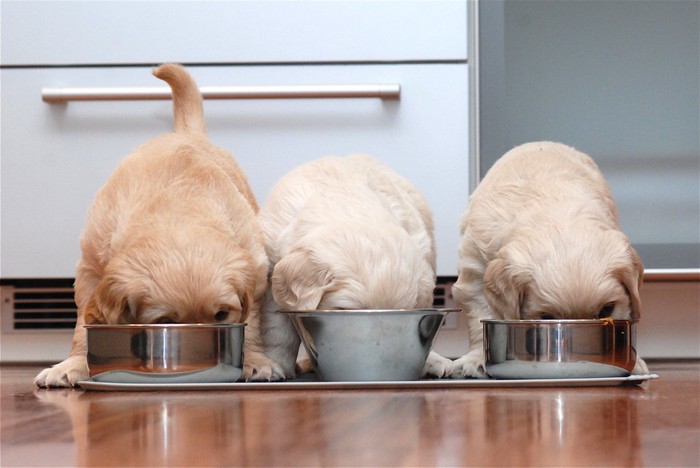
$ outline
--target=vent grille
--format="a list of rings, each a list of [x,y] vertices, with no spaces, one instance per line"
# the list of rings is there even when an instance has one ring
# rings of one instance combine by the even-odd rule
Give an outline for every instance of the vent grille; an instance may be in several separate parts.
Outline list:
[[[437,280],[433,295],[433,308],[456,308],[456,304],[452,295],[452,286],[456,281],[457,277],[438,277]],[[457,322],[457,315],[453,313],[451,314],[446,314],[443,320],[442,327],[444,329],[456,329],[458,325]]]
[[[456,307],[451,291],[452,287],[456,280],[456,277],[438,277],[433,297],[433,308],[452,308]]]
[[[71,281],[68,285],[56,285],[49,281],[47,285],[40,281],[30,284],[2,285],[2,324],[3,332],[14,332],[60,330],[73,330],[77,319],[77,307],[74,301],[74,292]]]
[[[61,280],[19,280],[12,283],[5,281],[0,285],[1,295],[2,328],[4,332],[17,332],[59,330],[73,330],[77,319],[77,307],[74,301],[74,290],[72,286],[73,279],[63,279]],[[433,307],[440,308],[450,308],[455,307],[451,292],[451,288],[456,279],[452,277],[439,277],[434,292]]]

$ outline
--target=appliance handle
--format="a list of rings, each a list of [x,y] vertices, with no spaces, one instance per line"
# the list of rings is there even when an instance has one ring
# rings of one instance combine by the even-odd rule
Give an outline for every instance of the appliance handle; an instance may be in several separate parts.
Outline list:
[[[700,269],[692,268],[687,269],[645,269],[644,274],[644,281],[655,282],[696,282],[700,281]]]
[[[376,98],[384,100],[400,100],[400,84],[376,84],[374,85],[344,85],[284,86],[240,86],[218,87],[201,87],[200,91],[204,99],[315,99]],[[63,103],[71,101],[99,101],[168,100],[172,98],[170,87],[72,87],[68,88],[42,88],[42,100],[48,103]]]

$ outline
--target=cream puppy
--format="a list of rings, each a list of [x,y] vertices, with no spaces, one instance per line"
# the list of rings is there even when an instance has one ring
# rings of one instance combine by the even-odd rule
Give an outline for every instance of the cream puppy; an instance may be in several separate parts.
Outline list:
[[[81,239],[82,256],[77,266],[75,287],[78,316],[70,356],[62,362],[41,372],[34,381],[41,387],[71,386],[88,377],[85,324],[102,323],[228,323],[248,321],[246,332],[246,376],[251,377],[258,365],[269,365],[261,350],[258,331],[260,310],[267,281],[267,259],[256,215],[258,208],[245,176],[231,155],[210,143],[206,135],[201,96],[196,84],[182,67],[167,63],[153,73],[172,87],[174,103],[175,132],[160,136],[139,147],[123,161],[98,193],[91,208]]]
[[[452,377],[484,377],[482,319],[592,319],[596,318],[635,319],[640,317],[639,288],[642,282],[643,266],[637,253],[619,227],[617,209],[607,183],[591,158],[567,146],[550,142],[536,142],[520,146],[510,151],[497,161],[474,192],[461,224],[461,240],[459,248],[459,277],[453,288],[454,299],[469,317],[470,351],[453,364]],[[645,363],[639,358],[634,373],[648,373]]]
[[[281,179],[271,192],[259,215],[270,263],[271,282],[262,318],[265,353],[278,364],[268,372],[271,379],[289,378],[295,376],[295,362],[300,342],[288,318],[275,312],[279,308],[287,310],[408,308],[431,307],[435,282],[435,253],[432,214],[421,194],[405,179],[369,156],[355,155],[348,157],[327,157],[306,164],[292,171]],[[448,372],[451,362],[432,352],[424,372],[440,376]]]

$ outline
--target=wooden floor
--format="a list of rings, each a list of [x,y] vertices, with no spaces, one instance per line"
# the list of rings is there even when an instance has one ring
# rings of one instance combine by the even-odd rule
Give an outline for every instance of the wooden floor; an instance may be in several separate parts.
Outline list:
[[[635,387],[400,390],[227,391],[116,393],[35,389],[32,380],[39,367],[0,367],[1,403],[0,466],[434,466],[700,466],[700,363],[653,365],[660,379]]]

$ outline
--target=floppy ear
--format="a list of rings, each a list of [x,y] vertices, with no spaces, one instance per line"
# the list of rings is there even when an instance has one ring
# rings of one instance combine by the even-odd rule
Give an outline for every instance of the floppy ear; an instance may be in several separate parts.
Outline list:
[[[107,323],[111,324],[122,323],[130,323],[134,320],[131,315],[127,297],[121,286],[113,276],[107,275],[99,282],[92,295],[88,301],[85,312],[85,324],[98,323]]]
[[[503,259],[496,259],[487,264],[484,276],[484,294],[486,299],[493,311],[497,314],[501,315],[506,319],[516,319],[520,318],[520,312],[521,300],[525,284],[525,275],[521,272],[517,272],[512,264]]]
[[[84,316],[84,324],[102,324],[106,323],[104,317],[100,311],[96,303],[95,296],[95,292],[89,297],[89,298],[86,304],[83,316]]]
[[[323,295],[334,283],[334,279],[327,266],[320,263],[314,259],[312,253],[304,250],[298,249],[283,257],[274,268],[272,276],[272,293],[276,302],[285,310],[315,310],[318,306]]]
[[[244,294],[240,295],[241,309],[241,314],[240,323],[245,322],[248,317],[250,312],[250,308],[253,301],[251,292],[247,290]]]
[[[643,282],[644,270],[643,264],[640,257],[634,248],[628,244],[628,260],[625,264],[614,271],[614,274],[624,287],[630,297],[631,307],[631,319],[639,319],[641,315],[641,303],[639,290]]]

